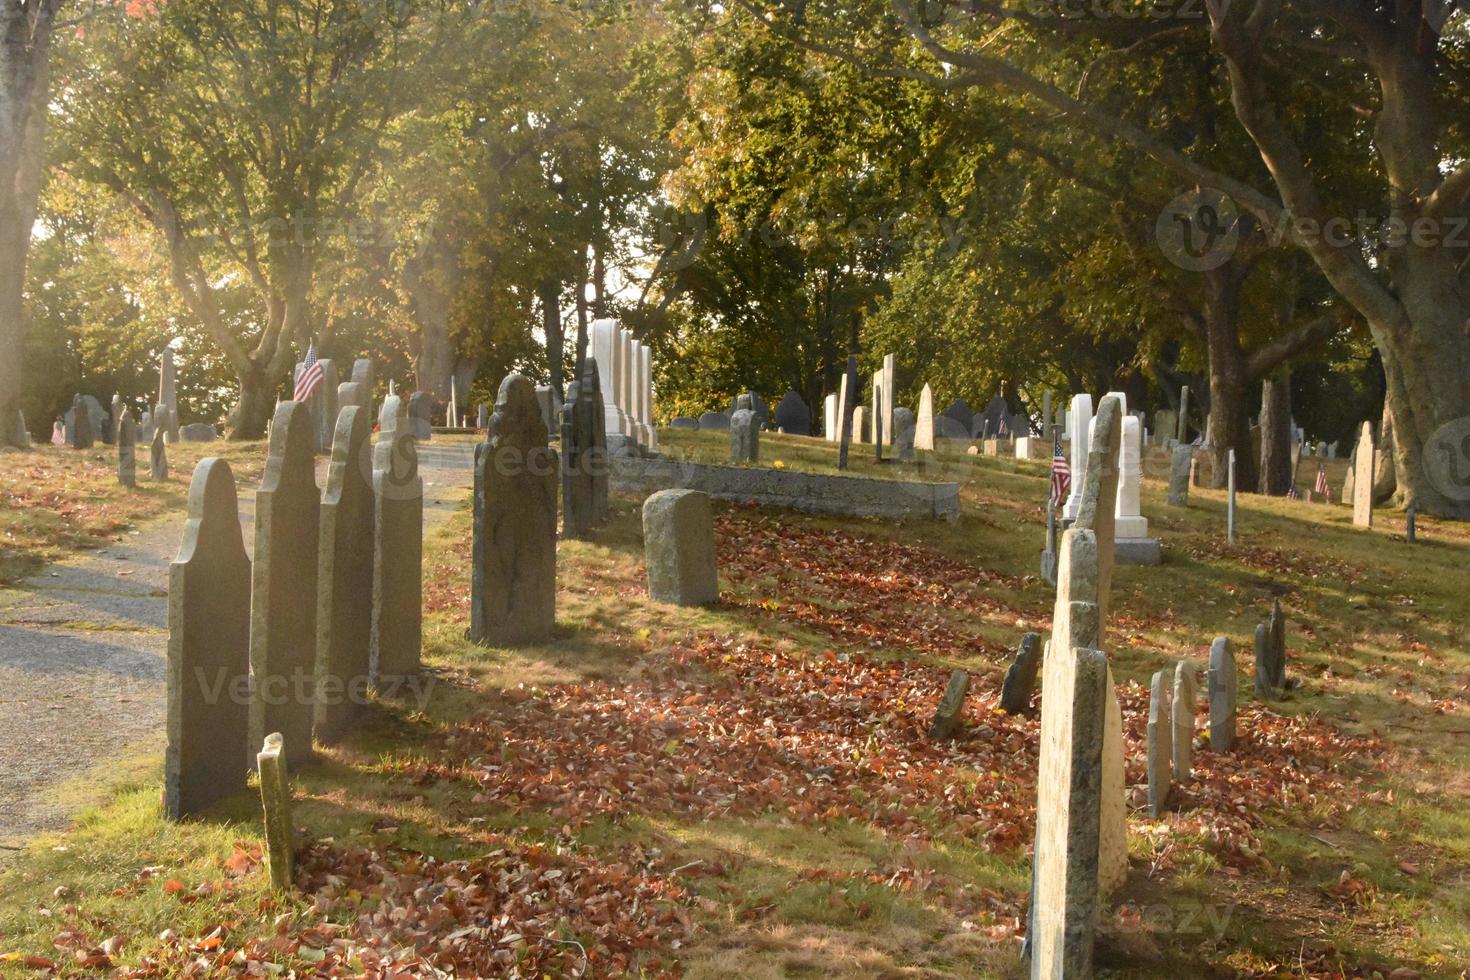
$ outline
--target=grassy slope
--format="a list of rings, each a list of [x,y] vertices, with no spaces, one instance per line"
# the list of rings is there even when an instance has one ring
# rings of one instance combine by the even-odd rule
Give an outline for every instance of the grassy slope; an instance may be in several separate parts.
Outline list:
[[[1028,861],[1036,724],[992,714],[1005,661],[1023,629],[1045,629],[1053,595],[1034,575],[1042,534],[1043,463],[945,458],[923,475],[962,481],[965,513],[956,525],[851,521],[721,508],[722,605],[685,611],[646,602],[635,500],[616,499],[613,520],[594,543],[560,543],[559,640],[544,648],[488,652],[465,643],[468,511],[460,513],[426,546],[426,656],[437,685],[427,706],[383,704],[356,738],[301,774],[298,824],[335,846],[459,859],[545,847],[573,861],[628,860],[677,883],[698,926],[678,948],[640,954],[652,971],[676,961],[689,976],[1013,974]],[[1140,779],[1142,689],[1152,672],[1184,656],[1201,663],[1215,634],[1234,638],[1242,665],[1243,743],[1238,760],[1197,753],[1197,777],[1164,820],[1130,817],[1133,874],[1104,930],[1101,965],[1128,976],[1320,974],[1404,968],[1452,976],[1470,959],[1470,818],[1467,814],[1467,529],[1422,520],[1422,546],[1404,545],[1392,514],[1370,533],[1351,528],[1346,508],[1245,498],[1239,547],[1224,546],[1222,496],[1197,491],[1187,511],[1166,508],[1160,481],[1147,482],[1143,507],[1169,551],[1165,566],[1117,571],[1108,647],[1128,718],[1130,784]],[[269,933],[281,912],[294,930],[324,919],[350,923],[359,900],[270,899],[240,858],[262,839],[254,805],[242,799],[211,820],[170,826],[159,819],[157,764],[107,807],[87,814],[64,839],[40,841],[0,882],[0,951],[51,957],[57,933],[77,928],[80,947],[128,936],[117,961],[135,964],[164,945],[151,937],[169,928],[193,951],[224,922],[227,945]],[[1261,713],[1247,691],[1251,633],[1276,597],[1289,614],[1290,669],[1305,685],[1291,700]],[[927,746],[920,733],[950,666],[975,672],[966,734],[950,749]],[[830,468],[831,448],[815,441],[763,435],[763,457],[792,467]],[[719,436],[672,433],[671,445],[710,460],[724,453]],[[877,466],[855,455],[855,471],[902,475],[912,467]]]

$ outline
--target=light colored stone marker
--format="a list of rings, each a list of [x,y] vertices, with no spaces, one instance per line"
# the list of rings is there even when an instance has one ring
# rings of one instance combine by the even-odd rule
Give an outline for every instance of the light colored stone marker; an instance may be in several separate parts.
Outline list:
[[[1371,527],[1373,518],[1373,496],[1375,477],[1375,459],[1373,427],[1371,422],[1365,420],[1362,424],[1353,464],[1353,480],[1351,501],[1353,508],[1353,522],[1355,526]]]
[[[169,469],[166,446],[166,434],[164,426],[155,426],[150,444],[150,479],[156,482],[166,481],[169,476]]]
[[[1157,817],[1162,813],[1169,799],[1173,766],[1171,684],[1166,671],[1158,671],[1152,676],[1148,719],[1146,728],[1148,809],[1151,816]]]
[[[289,891],[292,887],[294,875],[294,834],[292,822],[292,803],[282,735],[273,732],[264,739],[262,748],[256,757],[264,820],[267,859],[272,889],[279,892]]]
[[[642,516],[645,551],[650,596],[655,600],[683,606],[705,605],[718,601],[717,560],[710,497],[701,491],[672,489],[651,494],[644,502]]]
[[[935,447],[935,428],[933,396],[930,386],[926,383],[921,390],[916,417],[914,435],[914,449],[933,452]]]
[[[127,488],[135,488],[137,484],[136,469],[136,456],[137,428],[130,411],[125,407],[119,405],[114,431],[118,454],[117,476],[119,484]]]
[[[1238,673],[1232,645],[1227,637],[1216,637],[1212,644],[1208,677],[1208,689],[1210,716],[1210,748],[1217,753],[1229,752],[1233,748],[1236,732],[1236,708],[1238,692]]]
[[[1168,489],[1168,503],[1172,506],[1188,506],[1188,501],[1194,452],[1192,446],[1181,444],[1172,449],[1170,477]]]
[[[1172,705],[1173,729],[1172,743],[1173,755],[1173,777],[1176,782],[1185,782],[1191,777],[1196,715],[1197,691],[1194,668],[1185,660],[1176,665],[1173,681]]]
[[[187,517],[180,549],[169,569],[167,695],[164,811],[169,820],[202,813],[220,799],[245,791],[248,768],[248,730],[250,561],[244,549],[234,477],[226,460],[211,457],[199,461],[189,489]]]

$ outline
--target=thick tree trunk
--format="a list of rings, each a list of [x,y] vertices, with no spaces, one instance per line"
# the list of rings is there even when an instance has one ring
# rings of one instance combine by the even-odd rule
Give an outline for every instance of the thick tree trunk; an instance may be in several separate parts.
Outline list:
[[[276,386],[263,370],[251,370],[238,379],[239,387],[238,396],[227,420],[230,438],[236,440],[254,440],[263,438],[266,433],[267,424],[274,413]]]
[[[1256,460],[1251,450],[1248,400],[1250,383],[1245,356],[1239,341],[1240,289],[1244,275],[1233,261],[1204,274],[1205,293],[1204,314],[1208,352],[1210,399],[1208,426],[1214,463],[1212,481],[1214,488],[1225,488],[1227,481],[1229,452],[1234,448],[1236,456],[1236,487],[1249,489],[1258,486]]]
[[[545,337],[550,383],[558,398],[564,397],[563,381],[565,348],[560,304],[561,282],[554,280],[546,280],[541,285],[539,291],[542,309],[543,329]]]
[[[1291,451],[1292,435],[1290,384],[1290,373],[1284,371],[1264,381],[1260,419],[1261,433],[1260,493],[1272,496],[1285,496],[1291,488],[1294,477],[1294,462]]]
[[[22,311],[27,249],[29,242],[29,225],[23,225],[15,204],[15,195],[0,191],[0,446],[8,445],[13,438],[15,427],[13,423],[20,406],[23,344]]]

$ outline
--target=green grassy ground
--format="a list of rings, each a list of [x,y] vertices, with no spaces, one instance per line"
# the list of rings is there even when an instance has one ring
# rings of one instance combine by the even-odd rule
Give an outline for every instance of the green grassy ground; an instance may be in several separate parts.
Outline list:
[[[424,897],[445,880],[454,894],[493,890],[499,910],[522,910],[522,927],[475,939],[532,972],[612,974],[633,970],[703,977],[1018,975],[1035,787],[1036,719],[998,714],[999,677],[1023,631],[1047,629],[1053,593],[1036,575],[1044,528],[1045,463],[948,456],[917,466],[874,464],[855,452],[854,473],[957,480],[965,512],[956,524],[822,518],[736,507],[719,508],[722,603],[691,611],[646,600],[636,500],[615,498],[613,519],[594,541],[559,543],[558,639],[542,648],[483,650],[466,642],[469,511],[462,510],[426,544],[426,659],[434,685],[428,703],[382,702],[351,740],[299,774],[297,823],[310,835],[297,896],[270,898],[256,863],[263,832],[252,800],[233,801],[210,819],[169,826],[159,818],[157,760],[68,834],[37,842],[0,881],[0,967],[22,972],[28,956],[79,969],[91,957],[164,976],[199,958],[219,969],[361,968],[386,948],[404,948],[475,973],[451,938],[467,921]],[[1403,543],[1400,516],[1384,512],[1374,530],[1352,529],[1347,508],[1242,497],[1240,544],[1224,544],[1222,495],[1196,490],[1187,509],[1168,509],[1158,479],[1144,484],[1144,511],[1167,549],[1163,566],[1117,570],[1107,644],[1125,713],[1130,803],[1139,808],[1147,678],[1182,657],[1202,666],[1215,635],[1234,640],[1242,669],[1241,747],[1229,757],[1198,749],[1194,774],[1163,818],[1130,815],[1131,874],[1102,925],[1100,968],[1116,976],[1460,976],[1470,958],[1470,719],[1466,527],[1421,520],[1421,544]],[[1264,707],[1248,693],[1252,633],[1276,598],[1289,615],[1289,672],[1304,683],[1287,701]],[[975,675],[963,733],[951,743],[930,744],[923,733],[951,667]],[[763,458],[799,468],[831,468],[831,446],[763,433]],[[716,461],[726,452],[721,434],[662,433],[666,446]],[[611,909],[592,900],[601,890],[623,896]]]

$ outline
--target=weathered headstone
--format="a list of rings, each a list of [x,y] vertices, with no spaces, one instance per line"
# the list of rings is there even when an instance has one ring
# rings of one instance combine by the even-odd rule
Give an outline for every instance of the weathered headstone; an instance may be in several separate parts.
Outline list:
[[[1186,385],[1181,388],[1179,409],[1177,419],[1177,427],[1176,438],[1179,443],[1188,443],[1189,424],[1188,420],[1190,404],[1190,388]]]
[[[1172,506],[1188,506],[1191,472],[1194,456],[1194,450],[1192,446],[1181,444],[1172,449],[1170,476],[1168,491],[1168,503]]]
[[[358,386],[355,392],[358,399],[355,403],[365,408],[371,408],[375,378],[375,369],[373,359],[369,357],[355,359],[351,372],[350,381]]]
[[[1372,527],[1374,494],[1375,468],[1374,436],[1372,422],[1365,421],[1361,427],[1359,439],[1353,461],[1352,492],[1353,522],[1355,526]]]
[[[823,437],[825,441],[836,442],[838,435],[838,396],[835,391],[824,396],[824,414]]]
[[[116,429],[116,442],[118,453],[117,475],[119,484],[128,488],[136,488],[136,425],[129,410],[121,406]]]
[[[1089,456],[1091,425],[1093,417],[1093,408],[1091,395],[1083,393],[1074,396],[1069,407],[1068,426],[1071,433],[1070,450],[1071,459],[1070,464],[1073,475],[1073,484],[1062,512],[1063,522],[1076,520],[1084,482],[1080,476],[1085,470]]]
[[[730,422],[730,461],[737,464],[759,462],[759,421],[754,411],[748,408],[739,408],[732,414]]]
[[[1235,449],[1231,448],[1228,453],[1227,464],[1227,543],[1235,544],[1237,537],[1236,506],[1236,462]]]
[[[382,680],[410,677],[420,672],[422,609],[423,481],[419,475],[416,444],[406,425],[382,431],[373,453],[372,489],[375,509],[372,584],[372,617],[370,639],[370,674],[376,687],[382,688]]]
[[[417,441],[422,442],[430,440],[432,435],[432,416],[433,408],[432,401],[428,393],[424,391],[416,391],[409,396],[408,403],[408,415],[412,433]]]
[[[550,448],[532,383],[520,374],[510,374],[501,383],[486,442],[476,447],[470,640],[491,646],[521,646],[550,640],[555,628],[557,502],[557,456]]]
[[[690,417],[675,417],[670,423],[670,428],[681,430],[698,430],[700,427],[699,419]]]
[[[871,426],[873,430],[874,458],[878,462],[884,462],[884,449],[887,438],[892,434],[884,431],[886,412],[886,406],[885,395],[880,384],[875,383],[873,393],[873,409]]]
[[[1173,758],[1173,774],[1175,781],[1183,782],[1189,779],[1192,769],[1196,712],[1196,685],[1194,669],[1188,662],[1181,661],[1176,666],[1173,678],[1172,704],[1173,732],[1172,740]]]
[[[1258,624],[1255,636],[1255,691],[1258,696],[1270,700],[1281,699],[1288,685],[1285,674],[1286,658],[1285,619],[1278,599],[1266,623]]]
[[[788,390],[774,411],[774,419],[776,427],[785,434],[811,436],[811,411],[799,393],[793,390]]]
[[[868,413],[863,405],[858,405],[853,408],[852,443],[862,443],[868,441]]]
[[[1000,704],[1001,709],[1009,714],[1016,715],[1025,713],[1029,710],[1039,668],[1041,664],[1041,650],[1040,635],[1029,631],[1023,637],[1014,660],[1007,670],[1003,681]]]
[[[169,476],[169,471],[164,428],[156,427],[153,434],[150,447],[150,479],[156,482],[166,481]]]
[[[839,397],[839,409],[838,466],[839,470],[847,470],[850,446],[855,436],[857,420],[855,407],[857,378],[857,356],[849,353],[844,375],[841,379]]]
[[[189,442],[207,442],[216,441],[219,437],[218,433],[214,426],[208,423],[196,422],[181,427],[179,431],[182,441]]]
[[[699,418],[699,429],[706,431],[726,431],[730,428],[731,420],[729,416],[721,412],[704,412]]]
[[[950,738],[959,726],[967,693],[969,688],[970,676],[965,670],[954,670],[951,674],[933,720],[927,734],[929,740],[940,740]]]
[[[253,744],[272,732],[282,734],[292,765],[311,757],[317,639],[319,525],[322,503],[315,478],[315,422],[306,404],[288,401],[277,406],[272,422],[266,466],[255,500],[254,555],[251,597],[250,664],[256,692],[250,707],[250,740]]]
[[[1161,562],[1161,548],[1158,540],[1148,536],[1148,521],[1141,513],[1142,451],[1142,426],[1137,416],[1125,415],[1123,419],[1121,470],[1116,509],[1117,560],[1120,564],[1139,565],[1152,565]]]
[[[1158,817],[1167,805],[1172,785],[1173,753],[1172,687],[1167,671],[1157,671],[1152,676],[1148,717],[1146,730],[1148,810],[1151,816]]]
[[[1356,490],[1357,448],[1355,443],[1349,457],[1349,464],[1345,476],[1340,498],[1342,503],[1350,507],[1354,506]]]
[[[187,517],[180,549],[169,570],[166,753],[164,809],[169,820],[200,814],[220,799],[245,791],[248,766],[248,733],[250,561],[243,545],[234,477],[226,460],[207,457],[196,466],[189,491]]]
[[[329,745],[339,740],[365,704],[370,681],[369,659],[372,597],[374,503],[368,462],[369,412],[356,404],[349,404],[339,413],[326,485],[321,498],[318,540],[314,729],[318,741]]]
[[[726,415],[731,415],[742,407],[753,411],[756,416],[758,426],[764,428],[769,425],[771,418],[771,411],[769,405],[758,393],[750,391],[737,395]]]
[[[120,393],[115,393],[112,397],[107,430],[107,436],[103,441],[109,444],[116,444],[118,431],[123,411],[125,406]],[[136,442],[136,430],[134,434]]]
[[[1236,713],[1238,682],[1237,668],[1232,644],[1227,637],[1217,637],[1212,643],[1208,679],[1208,692],[1210,715],[1210,742],[1212,750],[1218,753],[1228,752],[1233,748],[1236,731]]]
[[[294,839],[291,798],[283,738],[280,733],[272,733],[263,740],[262,748],[256,758],[263,812],[267,862],[272,889],[278,892],[288,892],[292,887],[294,875]]]
[[[600,471],[605,481],[606,461],[597,457],[597,435],[602,432],[603,410],[599,401],[600,393],[596,375],[596,362],[590,357],[584,361],[583,377],[569,386],[566,400],[562,407],[561,462],[563,512],[563,531],[568,537],[585,538],[599,521],[596,505],[596,482]]]
[[[654,600],[684,606],[706,605],[718,601],[717,562],[710,497],[701,491],[672,489],[654,493],[645,500],[642,512],[643,535],[650,596]]]
[[[957,399],[948,406],[936,422],[942,429],[935,434],[946,438],[968,440],[971,436],[975,422],[975,413],[964,399]]]
[[[912,462],[916,459],[915,448],[916,425],[914,413],[905,407],[900,406],[895,409],[893,415],[895,446],[897,457],[901,462]]]
[[[535,388],[538,405],[548,430],[548,439],[555,437],[559,434],[560,426],[560,414],[563,403],[560,396],[552,386],[539,386]],[[486,425],[481,427],[488,427],[488,414],[486,420]],[[481,405],[481,410],[483,413],[485,406]]]
[[[477,406],[476,419],[476,429],[482,431],[488,428],[489,408],[486,404],[481,403]]]
[[[919,450],[933,451],[935,447],[935,425],[932,390],[926,382],[921,391],[915,423],[914,447]]]
[[[594,425],[591,442],[591,455],[585,459],[592,473],[593,519],[599,523],[607,521],[610,514],[609,484],[610,476],[610,465],[608,459],[607,434],[604,427]],[[591,391],[590,412],[594,410],[606,417],[600,378],[601,367],[595,358],[589,356],[584,361],[581,388],[584,397]]]
[[[875,403],[876,422],[879,426],[880,435],[875,437],[875,443],[886,446],[893,446],[895,437],[894,412],[896,405],[896,354],[886,354],[883,359],[880,375],[882,401]]]
[[[82,395],[74,395],[72,407],[67,413],[66,420],[69,435],[68,442],[72,448],[84,450],[92,448],[95,438],[92,426],[92,420]]]
[[[338,398],[339,382],[338,370],[333,360],[329,358],[321,358],[318,362],[323,374],[323,379],[310,400],[314,405],[313,414],[317,421],[318,449],[322,452],[332,452],[339,412]]]

